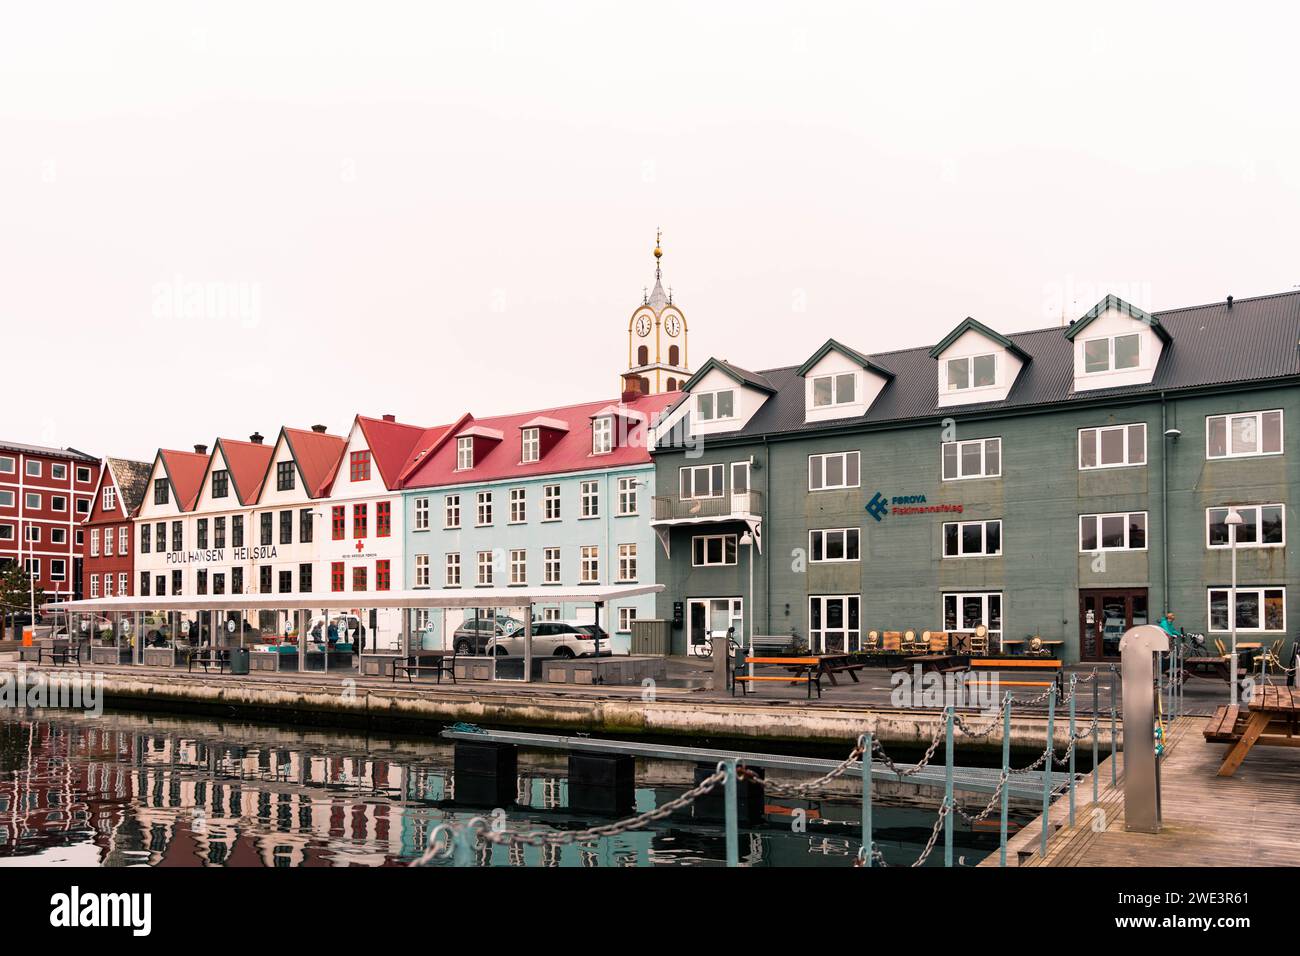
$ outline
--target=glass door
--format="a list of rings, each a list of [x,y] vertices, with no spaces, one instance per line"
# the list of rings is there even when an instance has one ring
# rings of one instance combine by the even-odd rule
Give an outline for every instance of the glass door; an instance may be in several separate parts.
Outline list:
[[[1080,591],[1080,659],[1092,661],[1116,661],[1120,659],[1119,644],[1126,630],[1149,622],[1147,589],[1091,589]]]
[[[688,653],[696,653],[696,649],[711,638],[716,646],[724,645],[729,629],[734,628],[734,639],[743,645],[744,641],[743,614],[743,602],[741,598],[708,598],[704,599],[689,599],[688,604]]]
[[[854,652],[861,649],[859,616],[860,597],[851,595],[847,596],[815,596],[810,598],[809,617],[809,647],[815,653],[841,653]]]

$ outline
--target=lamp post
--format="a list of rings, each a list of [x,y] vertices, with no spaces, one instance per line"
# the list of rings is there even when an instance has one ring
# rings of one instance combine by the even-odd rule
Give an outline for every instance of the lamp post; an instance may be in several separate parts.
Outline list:
[[[1239,512],[1234,508],[1229,508],[1226,520],[1229,529],[1231,558],[1231,585],[1229,599],[1229,624],[1231,636],[1231,703],[1235,706],[1238,702],[1238,665],[1236,611],[1237,607],[1237,533],[1244,520]]]
[[[748,633],[747,656],[753,657],[753,618],[755,611],[753,606],[754,584],[754,537],[750,531],[746,531],[738,542],[748,548],[748,588],[746,599],[748,609],[743,618]],[[753,673],[753,665],[749,666],[750,677]]]

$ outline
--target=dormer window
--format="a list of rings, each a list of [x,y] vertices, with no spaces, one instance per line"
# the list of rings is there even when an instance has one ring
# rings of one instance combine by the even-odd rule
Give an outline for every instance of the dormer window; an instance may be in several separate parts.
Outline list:
[[[593,419],[592,455],[601,455],[610,453],[613,449],[613,416],[603,416]]]
[[[169,503],[169,485],[168,481],[165,477],[155,479],[154,486],[154,503],[157,505],[164,505]]]
[[[521,462],[526,463],[538,462],[540,456],[540,437],[539,428],[523,428],[521,435],[522,450],[521,455]]]
[[[996,383],[996,355],[986,354],[951,359],[947,361],[947,386],[949,391],[957,391],[973,388],[993,387]]]
[[[466,436],[457,438],[457,460],[456,471],[473,469],[474,461],[473,436]]]
[[[1084,369],[1086,373],[1100,373],[1135,368],[1140,366],[1140,351],[1141,335],[1136,333],[1090,339],[1084,341]]]
[[[697,394],[697,412],[699,420],[703,422],[734,418],[734,389],[725,389],[720,391]]]
[[[813,407],[826,407],[838,405],[852,404],[857,401],[856,374],[851,372],[831,375],[813,377]]]
[[[211,496],[215,499],[219,499],[228,497],[229,489],[229,473],[227,469],[213,470],[211,481]]]

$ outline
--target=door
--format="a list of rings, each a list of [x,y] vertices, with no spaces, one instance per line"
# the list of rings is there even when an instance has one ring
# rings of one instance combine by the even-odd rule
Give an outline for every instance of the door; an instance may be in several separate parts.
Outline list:
[[[1080,591],[1080,659],[1087,661],[1119,661],[1119,642],[1128,628],[1149,623],[1147,588],[1128,589],[1086,589]]]
[[[744,644],[743,611],[742,598],[706,598],[688,600],[688,654],[696,646],[704,643],[707,638],[711,637],[720,642],[725,640],[728,629],[735,628],[734,639]]]
[[[838,653],[855,652],[861,650],[859,615],[860,598],[856,596],[814,596],[809,598],[809,628],[810,650],[815,653]]]

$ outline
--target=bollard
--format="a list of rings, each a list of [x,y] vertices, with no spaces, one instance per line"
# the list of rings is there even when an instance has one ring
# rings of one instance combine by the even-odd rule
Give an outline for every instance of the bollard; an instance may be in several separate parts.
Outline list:
[[[872,797],[871,793],[872,787],[871,767],[872,763],[872,736],[869,732],[864,735],[863,742],[864,748],[861,761],[863,802],[862,807],[862,844],[864,848],[864,866],[869,867],[873,865],[873,850]]]
[[[1070,683],[1069,718],[1069,724],[1070,746],[1068,762],[1069,784],[1069,825],[1072,829],[1075,825],[1076,801],[1075,771],[1076,767],[1076,742],[1075,738],[1076,726],[1076,705],[1077,675],[1072,675]]]
[[[1124,687],[1123,699],[1125,730],[1124,758],[1124,818],[1126,831],[1156,833],[1161,829],[1159,763],[1155,748],[1154,735],[1156,716],[1155,709],[1160,703],[1159,686],[1153,679],[1153,665],[1158,665],[1157,654],[1170,648],[1167,632],[1154,625],[1141,625],[1127,630],[1120,642]]]
[[[724,783],[725,789],[724,793],[726,828],[726,866],[731,867],[738,867],[738,834],[737,773],[735,760],[726,760],[721,763],[726,774]]]
[[[1003,783],[1001,794],[1000,847],[1000,866],[1006,867],[1006,854],[1008,831],[1008,789],[1010,764],[1011,712],[1012,704],[1009,690],[1004,697],[1004,720],[1002,750],[1002,761]]]
[[[1040,859],[1046,859],[1049,831],[1049,816],[1051,785],[1051,774],[1053,770],[1054,758],[1054,723],[1056,696],[1056,688],[1054,684],[1049,692],[1048,703],[1047,738],[1046,748],[1047,756],[1043,771],[1042,820]]]
[[[955,807],[953,782],[954,762],[954,721],[955,707],[946,707],[945,782],[945,792],[944,805],[948,811],[944,823],[944,855],[945,867],[951,867],[953,862],[953,834]]]

